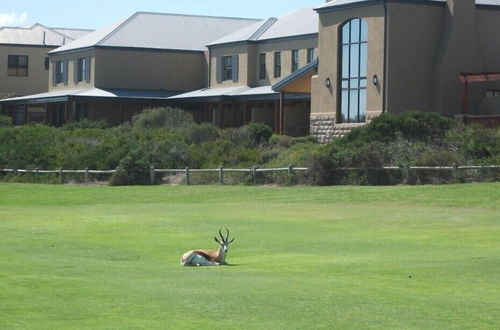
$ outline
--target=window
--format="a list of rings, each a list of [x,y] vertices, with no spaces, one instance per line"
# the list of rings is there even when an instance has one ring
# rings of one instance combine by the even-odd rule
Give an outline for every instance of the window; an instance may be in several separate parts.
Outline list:
[[[316,60],[316,52],[315,48],[308,48],[307,51],[307,63],[310,63]]]
[[[340,106],[341,112],[339,118],[339,122],[344,123],[357,123],[364,122],[366,118],[367,88],[367,50],[368,30],[367,23],[360,19],[352,19],[346,23],[341,27],[340,46],[341,59],[340,86]]]
[[[45,57],[45,63],[44,61],[45,70],[49,70],[49,57]]]
[[[267,72],[266,63],[266,54],[264,53],[262,54],[260,54],[260,60],[259,75],[259,79],[266,79],[266,70]]]
[[[58,61],[56,62],[55,71],[55,83],[57,84],[65,82],[65,73],[66,75],[65,68],[65,62],[63,61]]]
[[[89,58],[79,58],[77,61],[77,65],[76,82],[89,81],[90,74],[89,69],[89,62],[90,64]]]
[[[500,90],[488,90],[486,93],[486,98],[500,98]]]
[[[227,80],[231,80],[232,78],[232,74],[233,70],[232,65],[232,56],[226,56],[222,58],[223,63],[222,70],[222,76],[224,81]]]
[[[294,72],[299,69],[299,50],[292,50],[292,66],[291,71]]]
[[[28,76],[28,56],[18,55],[8,55],[8,76]]]
[[[281,77],[281,52],[275,52],[274,55],[274,78],[278,78]]]

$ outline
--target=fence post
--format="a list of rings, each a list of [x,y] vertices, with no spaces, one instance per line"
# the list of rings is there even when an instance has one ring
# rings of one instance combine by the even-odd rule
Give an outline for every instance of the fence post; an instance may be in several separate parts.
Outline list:
[[[404,165],[403,174],[404,172],[404,180],[403,184],[409,184],[410,180],[410,168],[408,164]]]
[[[253,174],[253,180],[255,186],[257,183],[257,166],[253,166],[252,172]]]
[[[154,185],[155,183],[155,170],[154,166],[150,166],[150,185]]]
[[[222,165],[219,168],[219,184],[224,184],[224,169]]]
[[[35,179],[38,180],[38,178],[39,172],[38,174],[39,170],[38,168],[39,167],[35,168]]]
[[[185,170],[185,183],[186,185],[190,185],[190,174],[189,167],[186,167]]]
[[[293,175],[293,165],[289,165],[288,168],[288,175],[291,176]]]
[[[85,184],[88,185],[89,183],[89,168],[87,168],[89,167],[85,168]]]
[[[62,184],[63,184],[63,170],[61,167],[59,170],[59,183]]]
[[[452,165],[453,169],[453,181],[456,182],[458,181],[458,175],[459,165],[456,163],[455,163]]]

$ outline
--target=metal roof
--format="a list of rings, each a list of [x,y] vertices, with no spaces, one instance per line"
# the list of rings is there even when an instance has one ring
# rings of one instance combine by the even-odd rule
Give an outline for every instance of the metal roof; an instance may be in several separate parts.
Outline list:
[[[90,30],[65,29],[49,28],[37,23],[32,26],[27,28],[19,27],[4,27],[0,28],[0,44],[30,45],[43,46],[50,46],[55,47],[63,45],[73,40],[77,37],[91,32]]]
[[[235,86],[237,87],[215,88],[208,88],[190,92],[177,95],[168,98],[169,101],[190,101],[194,102],[207,101],[218,101],[222,99],[235,99],[242,98],[247,99],[273,98],[278,98],[279,93],[273,91],[271,86],[264,86],[251,88],[247,86]]]
[[[176,91],[154,90],[117,89],[109,89],[89,88],[87,89],[79,89],[59,90],[43,93],[26,96],[0,100],[0,103],[15,104],[35,104],[57,102],[62,102],[67,100],[70,98],[106,98],[125,99],[129,100],[133,99],[140,100],[165,100],[166,98],[176,94]]]
[[[63,34],[69,37],[74,40],[75,40],[81,37],[94,31],[94,30],[87,29],[83,29],[63,28],[59,28],[51,27],[51,29],[55,31]]]
[[[334,0],[319,6],[314,9],[320,11],[325,10],[338,8],[354,6],[359,5],[367,5],[373,3],[378,3],[383,1],[369,0]],[[500,6],[500,0],[476,0],[476,5],[487,5]],[[445,4],[446,0],[413,0],[413,2],[418,2],[423,3],[428,2],[433,3],[431,2],[437,3],[441,2]],[[387,1],[390,2],[390,0]]]
[[[235,32],[225,37],[212,42],[209,46],[248,41],[260,41],[283,38],[307,35],[313,34],[317,34],[319,28],[318,15],[313,8],[304,8],[289,13],[277,18],[270,18],[267,20],[259,22],[241,30]]]
[[[139,12],[126,19],[117,22],[109,26],[89,34],[73,42],[52,51],[51,53],[58,53],[93,47],[120,47],[199,51],[206,51],[206,45],[215,40],[221,38],[234,31],[242,29],[259,21],[255,19],[222,17],[153,13]]]

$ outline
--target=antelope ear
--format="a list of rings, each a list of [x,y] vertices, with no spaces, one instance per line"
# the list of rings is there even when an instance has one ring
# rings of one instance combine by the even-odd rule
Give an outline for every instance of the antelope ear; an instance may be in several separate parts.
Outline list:
[[[233,242],[235,239],[234,237],[233,239],[231,239],[228,243],[228,244]]]
[[[215,236],[214,239],[218,244],[221,244],[217,238]]]

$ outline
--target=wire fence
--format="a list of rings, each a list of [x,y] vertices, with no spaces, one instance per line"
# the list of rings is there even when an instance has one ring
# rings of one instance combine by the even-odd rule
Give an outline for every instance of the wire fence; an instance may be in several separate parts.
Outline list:
[[[193,184],[192,176],[196,174],[201,174],[205,173],[216,177],[210,182],[221,184],[226,184],[226,179],[228,175],[235,174],[242,174],[250,177],[250,183],[258,184],[258,178],[260,173],[283,173],[288,177],[292,177],[301,172],[305,173],[311,170],[305,167],[295,167],[291,165],[290,166],[281,168],[260,168],[256,166],[249,168],[244,168],[234,169],[221,167],[214,169],[191,169],[187,167],[183,169],[157,169],[151,166],[146,174],[150,185],[157,184],[157,175],[166,176],[175,176],[182,179],[179,183],[187,185]],[[413,174],[420,171],[448,171],[452,178],[457,178],[461,171],[469,171],[496,170],[500,169],[500,165],[465,166],[453,165],[451,166],[393,166],[368,168],[350,167],[341,167],[333,169],[333,171],[340,172],[350,171],[367,173],[370,171],[374,172],[378,171],[399,172],[402,184],[412,184]],[[89,169],[77,170],[57,169],[59,170],[45,170],[36,168],[34,169],[0,169],[0,173],[9,173],[14,175],[31,174],[38,178],[42,175],[47,174],[53,174],[57,176],[57,181],[61,184],[65,183],[66,177],[77,175],[86,184],[91,183],[91,177],[100,176],[110,176],[117,172],[119,168],[112,170],[93,170]],[[231,181],[235,182],[234,177]]]

